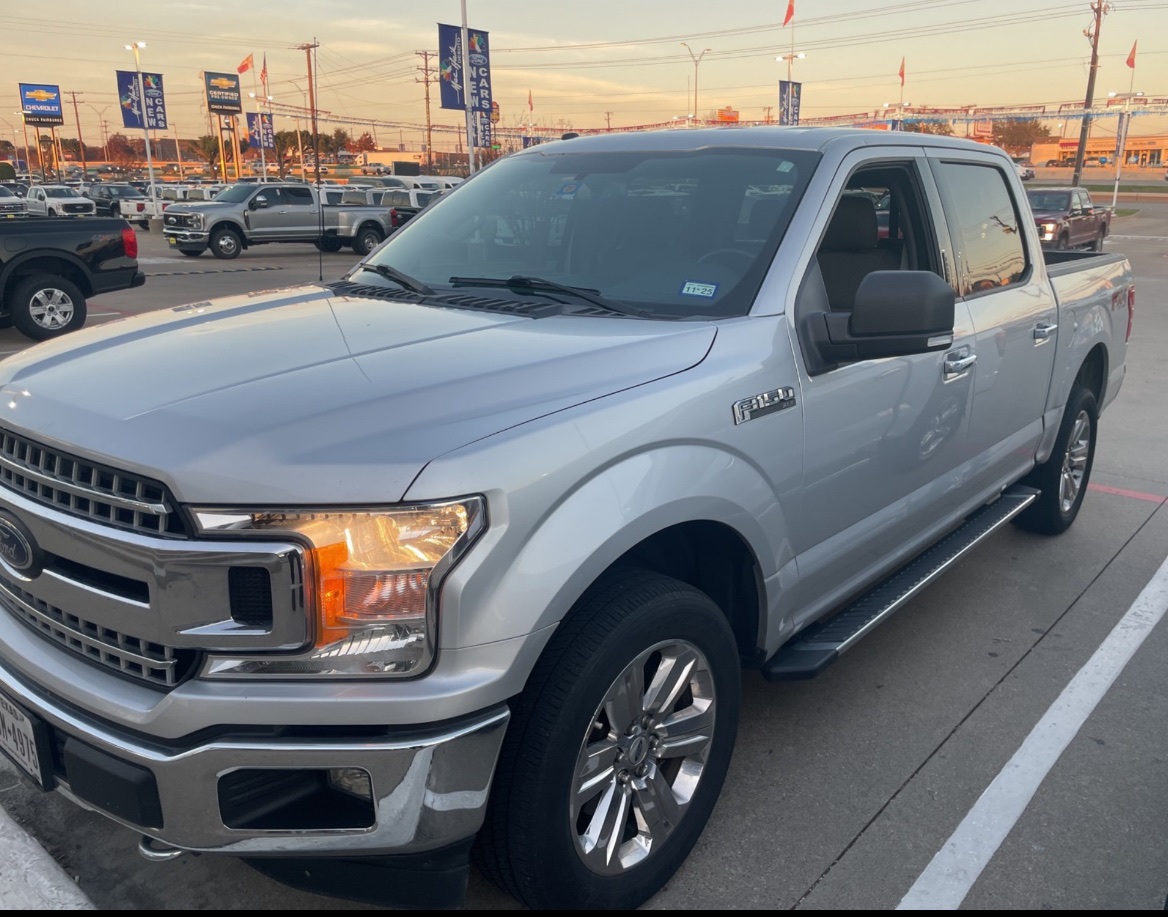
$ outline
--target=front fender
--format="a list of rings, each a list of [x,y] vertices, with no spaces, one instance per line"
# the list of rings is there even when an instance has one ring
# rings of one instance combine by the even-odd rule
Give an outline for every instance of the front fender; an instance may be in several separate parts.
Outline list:
[[[675,443],[628,455],[596,471],[553,502],[539,504],[538,486],[522,490],[488,492],[489,524],[485,535],[442,585],[440,647],[466,647],[528,634],[559,622],[592,582],[628,551],[653,534],[682,523],[697,521],[720,522],[739,534],[753,556],[762,582],[792,558],[782,511],[763,472],[743,456],[709,444]]]

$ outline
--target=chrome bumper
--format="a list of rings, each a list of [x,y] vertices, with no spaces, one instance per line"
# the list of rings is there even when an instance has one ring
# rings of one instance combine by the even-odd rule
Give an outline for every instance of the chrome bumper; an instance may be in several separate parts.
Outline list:
[[[387,730],[383,735],[347,738],[225,737],[185,746],[167,746],[149,742],[72,711],[39,694],[6,668],[0,665],[0,692],[55,730],[56,789],[75,802],[172,847],[185,850],[246,856],[353,856],[407,854],[438,849],[474,835],[481,826],[497,757],[510,712],[504,705],[469,718],[425,730]],[[240,771],[320,771],[335,768],[360,768],[370,776],[372,795],[368,827],[286,827],[275,829],[233,828],[224,823],[221,781]],[[81,744],[77,750],[92,758],[92,750],[151,775],[156,786],[160,825],[143,825],[108,810],[102,801],[75,790],[68,775],[69,739]]]
[[[173,238],[179,243],[191,243],[206,244],[210,235],[206,231],[186,230],[164,229],[164,236],[168,238]]]

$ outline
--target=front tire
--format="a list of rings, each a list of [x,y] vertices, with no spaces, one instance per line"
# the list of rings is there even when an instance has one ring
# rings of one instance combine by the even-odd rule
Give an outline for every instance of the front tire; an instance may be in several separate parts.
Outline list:
[[[212,233],[209,246],[214,257],[224,260],[232,260],[238,257],[242,248],[241,240],[237,232],[229,228],[219,228]]]
[[[1057,251],[1064,251],[1068,250],[1069,244],[1068,236],[1064,235],[1059,236],[1055,247]]]
[[[1022,482],[1041,490],[1041,496],[1014,520],[1020,528],[1044,534],[1060,534],[1068,529],[1077,516],[1088,486],[1096,444],[1098,416],[1096,398],[1090,390],[1077,383],[1072,387],[1051,456],[1027,476]]]
[[[530,908],[634,908],[661,889],[688,855],[710,816],[723,783],[735,740],[740,701],[740,667],[735,638],[723,613],[704,593],[677,580],[638,569],[610,574],[591,587],[558,629],[517,702],[500,757],[476,857],[489,876]]]
[[[316,240],[313,245],[321,251],[328,253],[335,253],[340,251],[343,245],[342,241],[338,238],[332,237],[327,237],[321,240]]]
[[[78,329],[84,325],[88,313],[84,294],[74,283],[63,277],[50,274],[38,274],[28,278],[17,286],[9,306],[12,323],[22,334],[36,341],[48,340]]]

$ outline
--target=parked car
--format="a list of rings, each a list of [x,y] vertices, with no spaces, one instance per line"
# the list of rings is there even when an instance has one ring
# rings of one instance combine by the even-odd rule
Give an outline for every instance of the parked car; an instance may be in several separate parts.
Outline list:
[[[0,218],[19,216],[23,216],[27,214],[27,203],[23,198],[16,195],[6,187],[0,185]]]
[[[1031,188],[1026,192],[1043,247],[1063,250],[1073,248],[1087,248],[1101,252],[1104,241],[1109,233],[1112,216],[1110,208],[1092,203],[1089,192],[1081,187],[1064,188]]]
[[[26,182],[16,181],[6,181],[0,182],[0,186],[6,189],[13,195],[23,199],[27,197],[27,194],[30,184]]]
[[[26,200],[29,213],[52,217],[65,216],[83,216],[95,214],[95,206],[93,201],[84,197],[73,188],[63,185],[34,185],[29,189]]]
[[[1033,168],[1029,166],[1020,163],[1016,163],[1015,165],[1019,178],[1023,181],[1027,181],[1032,180],[1035,176],[1035,172]]]
[[[31,217],[21,220],[0,221],[0,326],[14,325],[22,334],[39,341],[57,337],[83,327],[87,316],[87,296],[142,286],[146,279],[137,266],[138,241],[133,229],[122,219],[98,217],[77,221]]]
[[[808,128],[604,134],[545,144],[498,161],[332,283],[257,292],[139,316],[0,360],[0,384],[19,404],[0,418],[15,476],[0,476],[0,502],[10,533],[0,576],[0,679],[7,725],[0,746],[26,778],[140,833],[147,855],[236,854],[285,881],[406,906],[457,906],[466,887],[472,844],[487,875],[532,908],[635,908],[662,887],[697,843],[721,791],[739,730],[742,667],[776,682],[816,676],[1006,522],[1054,535],[1073,525],[1088,489],[1101,415],[1121,390],[1135,301],[1132,267],[1121,254],[1041,252],[1020,179],[1003,151],[948,136]],[[317,203],[259,196],[305,186],[235,186],[214,202],[189,207],[174,244],[203,244],[242,229],[282,240],[278,211]],[[873,197],[849,191],[887,190],[892,238],[879,241]],[[892,653],[885,664],[936,666]],[[755,813],[781,827],[783,810]],[[331,207],[338,221],[365,208]]]
[[[312,243],[326,251],[338,251],[347,245],[360,255],[368,255],[389,233],[388,215],[384,207],[347,206],[324,206],[322,216],[317,189],[301,184],[237,184],[225,190],[209,202],[179,202],[168,207],[163,219],[163,231],[169,245],[188,256],[197,256],[209,248],[216,257],[226,259],[237,258],[242,250],[259,244],[278,243]]]
[[[97,215],[121,217],[137,224],[144,229],[149,228],[147,208],[148,199],[143,192],[127,183],[104,183],[92,185],[87,195],[94,202]]]

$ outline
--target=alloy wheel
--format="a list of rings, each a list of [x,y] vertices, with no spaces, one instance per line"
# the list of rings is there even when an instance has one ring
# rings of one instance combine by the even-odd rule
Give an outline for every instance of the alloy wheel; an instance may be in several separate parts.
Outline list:
[[[30,314],[34,322],[39,326],[49,330],[56,330],[67,326],[74,316],[74,304],[71,298],[63,291],[53,288],[38,290],[31,299],[30,306]]]

